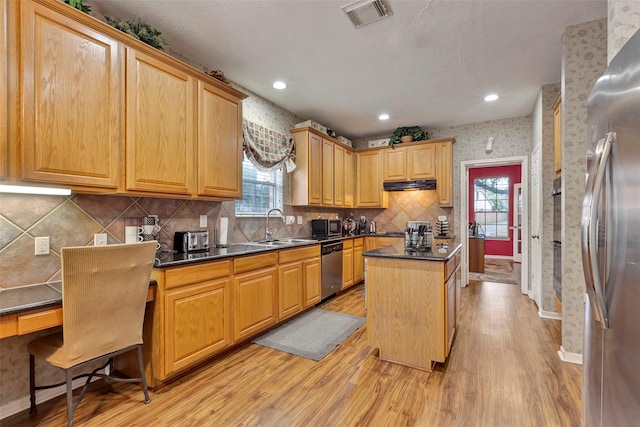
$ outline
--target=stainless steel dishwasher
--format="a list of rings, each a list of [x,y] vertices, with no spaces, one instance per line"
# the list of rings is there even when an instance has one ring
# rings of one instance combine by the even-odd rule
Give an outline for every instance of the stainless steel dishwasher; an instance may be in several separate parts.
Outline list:
[[[324,299],[338,292],[342,288],[343,246],[343,242],[331,242],[321,243],[321,299]]]

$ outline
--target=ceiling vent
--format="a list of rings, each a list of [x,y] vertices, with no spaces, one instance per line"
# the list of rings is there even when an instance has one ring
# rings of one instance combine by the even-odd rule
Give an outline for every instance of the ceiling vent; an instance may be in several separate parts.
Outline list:
[[[359,0],[342,7],[343,12],[348,16],[350,20],[357,29],[365,25],[372,23],[388,16],[389,16],[388,10],[381,0]]]

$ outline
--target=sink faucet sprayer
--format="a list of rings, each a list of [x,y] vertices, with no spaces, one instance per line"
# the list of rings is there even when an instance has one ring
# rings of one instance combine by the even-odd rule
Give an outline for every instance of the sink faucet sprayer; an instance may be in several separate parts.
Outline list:
[[[269,227],[269,218],[271,213],[275,211],[279,212],[281,215],[283,223],[285,223],[285,220],[283,212],[279,209],[277,208],[273,208],[268,211],[266,217],[265,238],[265,240],[272,240],[272,232]]]

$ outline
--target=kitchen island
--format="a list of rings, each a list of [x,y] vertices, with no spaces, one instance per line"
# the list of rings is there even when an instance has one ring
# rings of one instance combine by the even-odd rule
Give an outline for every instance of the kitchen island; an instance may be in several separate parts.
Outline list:
[[[381,359],[431,372],[436,362],[444,363],[451,349],[460,307],[460,244],[438,244],[428,251],[405,250],[404,244],[395,244],[364,253],[366,268],[365,279],[367,307],[368,344],[379,349],[379,355]]]

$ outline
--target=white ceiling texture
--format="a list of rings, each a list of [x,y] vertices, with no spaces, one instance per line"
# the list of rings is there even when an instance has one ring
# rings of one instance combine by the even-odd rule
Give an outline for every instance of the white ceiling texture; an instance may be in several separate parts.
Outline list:
[[[389,17],[356,29],[340,8],[353,0],[314,0],[88,0],[89,4],[109,16],[125,19],[140,17],[159,30],[170,43],[170,48],[208,68],[222,70],[227,78],[305,119],[312,119],[350,138],[390,133],[398,126],[441,127],[530,115],[541,85],[559,83],[561,74],[561,37],[565,27],[606,17],[607,0],[522,1],[382,0],[390,13]],[[271,86],[276,79],[286,81],[288,88],[279,92]],[[492,103],[483,102],[484,96],[492,92],[499,94],[501,99]],[[381,112],[391,115],[388,121],[377,120]]]

